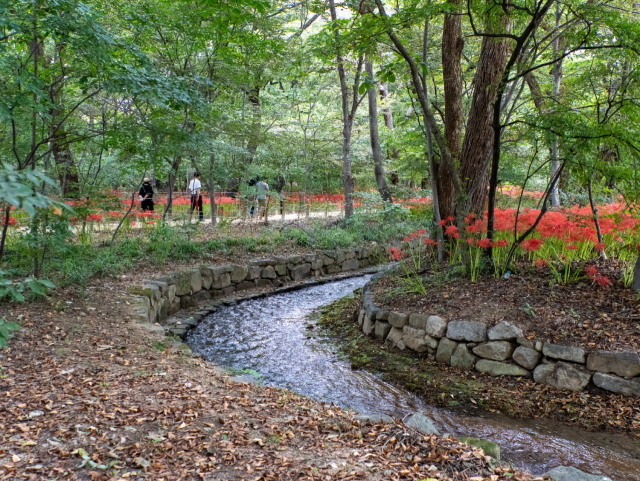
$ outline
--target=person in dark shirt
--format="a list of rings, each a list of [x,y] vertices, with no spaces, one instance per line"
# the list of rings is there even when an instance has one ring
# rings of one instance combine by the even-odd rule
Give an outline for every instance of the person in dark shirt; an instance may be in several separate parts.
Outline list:
[[[153,189],[150,182],[150,178],[144,178],[143,183],[140,189],[139,194],[141,203],[141,207],[143,211],[154,211],[153,193]]]

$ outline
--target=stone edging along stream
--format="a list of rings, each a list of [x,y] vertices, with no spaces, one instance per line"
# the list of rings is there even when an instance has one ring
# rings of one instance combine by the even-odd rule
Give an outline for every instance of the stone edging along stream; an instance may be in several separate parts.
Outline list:
[[[481,322],[452,320],[447,322],[439,316],[389,311],[375,304],[370,283],[364,287],[358,321],[363,332],[393,347],[427,354],[431,359],[462,369],[472,369],[492,375],[531,376],[537,382],[561,389],[581,391],[591,382],[602,389],[629,396],[640,396],[640,358],[637,352],[586,351],[581,348],[553,344],[526,338],[518,327],[504,321],[490,327]],[[332,279],[317,280],[322,276],[344,277],[351,272],[389,261],[390,247],[375,245],[345,250],[329,250],[314,254],[279,256],[251,261],[245,265],[199,266],[150,279],[131,289],[129,316],[136,321],[162,325],[165,333],[182,337],[206,315],[233,296],[235,301],[296,289]],[[420,246],[420,239],[396,243],[392,246],[410,255]],[[276,291],[241,295],[244,290],[271,287]]]
[[[637,352],[586,351],[582,348],[559,345],[525,338],[521,329],[505,321],[490,327],[481,322],[455,320],[447,321],[436,315],[426,315],[418,313],[389,311],[375,304],[371,287],[375,277],[362,290],[362,308],[359,312],[358,323],[364,334],[374,337],[387,345],[401,350],[408,349],[418,353],[426,353],[430,359],[466,370],[474,369],[480,372],[495,376],[512,376],[533,377],[535,382],[561,389],[581,391],[590,383],[608,391],[629,396],[640,396],[640,358]]]
[[[136,321],[164,326],[165,333],[183,338],[206,315],[215,310],[218,305],[229,302],[230,296],[235,301],[273,294],[353,275],[353,271],[359,270],[357,275],[363,275],[362,269],[386,262],[390,259],[390,247],[372,246],[343,250],[327,250],[314,254],[279,256],[250,261],[246,264],[233,264],[217,266],[197,266],[186,270],[176,271],[144,281],[142,285],[130,288],[129,309],[130,317]],[[397,242],[392,245],[408,254],[420,246],[420,240]],[[273,291],[244,295],[240,293],[257,288],[277,288]]]

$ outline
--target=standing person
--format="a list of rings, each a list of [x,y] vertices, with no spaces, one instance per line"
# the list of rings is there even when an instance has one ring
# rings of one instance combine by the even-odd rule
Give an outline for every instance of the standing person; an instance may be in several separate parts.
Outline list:
[[[256,183],[257,194],[258,206],[258,218],[262,217],[266,218],[266,215],[267,193],[269,190],[269,186],[266,181],[266,178]]]
[[[191,195],[191,215],[197,206],[199,212],[199,219],[201,222],[204,218],[203,209],[203,202],[201,192],[201,188],[200,175],[197,171],[192,179],[189,184],[188,189]]]
[[[143,212],[148,211],[154,211],[153,190],[150,182],[150,178],[144,178],[143,183],[140,189],[139,194],[141,203],[141,207]]]

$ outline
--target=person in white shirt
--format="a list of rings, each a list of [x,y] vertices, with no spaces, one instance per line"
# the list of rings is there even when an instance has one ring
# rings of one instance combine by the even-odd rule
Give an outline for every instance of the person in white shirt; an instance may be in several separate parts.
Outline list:
[[[191,195],[191,214],[198,207],[199,213],[199,220],[202,221],[204,217],[203,210],[203,202],[201,193],[201,189],[200,174],[196,172],[193,179],[189,183],[188,189]]]
[[[269,186],[266,181],[266,179],[264,179],[256,183],[257,194],[258,206],[258,218],[265,217],[265,214],[267,202],[267,193],[269,190]]]

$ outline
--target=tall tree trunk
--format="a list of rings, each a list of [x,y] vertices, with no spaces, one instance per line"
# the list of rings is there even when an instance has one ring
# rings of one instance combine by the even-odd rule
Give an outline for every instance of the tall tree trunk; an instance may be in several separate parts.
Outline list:
[[[489,177],[489,162],[494,140],[494,105],[503,77],[508,60],[509,48],[509,40],[502,38],[483,37],[482,45],[476,73],[474,77],[474,89],[472,102],[467,121],[461,153],[461,177],[468,197],[467,202],[468,210],[481,215],[484,210],[487,197],[487,188]],[[505,17],[504,23],[508,22]]]
[[[342,152],[343,170],[342,174],[345,199],[345,218],[350,218],[353,214],[353,200],[352,196],[354,188],[354,180],[352,175],[351,160],[351,153],[350,148],[355,110],[357,106],[357,101],[358,73],[354,82],[354,91],[350,94],[346,76],[343,57],[341,52],[340,35],[337,29],[334,32],[334,37],[336,44],[336,60],[341,92],[342,119],[343,123],[342,135],[343,139]],[[329,0],[329,4],[332,22],[337,21],[337,14],[334,0]],[[359,74],[362,62],[360,59],[358,67]]]
[[[557,135],[554,135],[550,147],[550,179],[554,178],[560,166],[559,151],[559,143]],[[563,78],[562,59],[554,63],[552,71],[553,77],[553,87],[552,98],[555,103],[560,95],[562,79]],[[550,200],[552,207],[560,207],[560,201],[558,183],[555,183],[553,191],[551,193]],[[552,43],[554,59],[558,57],[560,50],[561,37],[556,36]],[[558,3],[556,7],[555,17],[556,29],[559,29],[561,18],[561,7]]]
[[[378,189],[382,198],[386,202],[392,202],[392,198],[385,177],[383,161],[379,137],[378,126],[377,90],[374,84],[368,91],[369,128],[371,145],[374,162],[374,172]],[[373,82],[373,69],[372,62],[367,60],[365,63],[365,71]]]
[[[71,151],[67,142],[67,134],[63,127],[59,127],[55,135],[51,140],[51,148],[54,160],[58,170],[58,175],[60,182],[62,197],[78,197],[80,189],[79,178],[79,173]]]
[[[442,61],[443,69],[445,114],[444,119],[444,136],[454,164],[459,164],[463,121],[462,88],[462,77],[461,60],[464,43],[462,35],[460,10],[461,0],[452,0],[450,4],[455,5],[455,9],[445,15],[442,37]],[[444,218],[455,215],[455,194],[451,170],[446,164],[441,163],[436,170],[437,180],[440,217]]]
[[[262,115],[260,95],[260,87],[255,85],[248,93],[248,97],[251,107],[251,123],[249,135],[247,141],[247,152],[248,150],[247,163],[252,163],[255,157],[260,140],[262,125]]]

